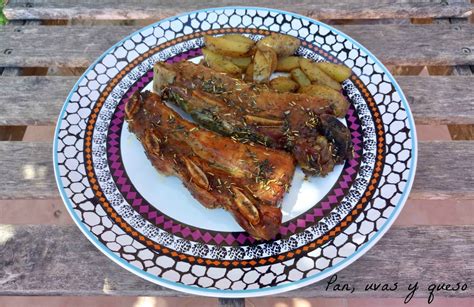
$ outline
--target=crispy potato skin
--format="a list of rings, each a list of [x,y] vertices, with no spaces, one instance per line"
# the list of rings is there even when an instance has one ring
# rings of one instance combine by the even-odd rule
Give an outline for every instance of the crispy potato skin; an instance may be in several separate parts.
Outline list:
[[[237,42],[244,43],[252,45],[255,44],[255,41],[243,35],[237,34],[229,34],[221,36],[221,37],[228,40]]]
[[[259,83],[267,83],[270,79],[271,74],[275,71],[290,73],[292,78],[302,87],[314,83],[323,84],[337,90],[341,89],[341,82],[350,77],[351,71],[347,66],[326,62],[314,62],[308,59],[293,55],[300,46],[300,41],[296,38],[291,36],[277,33],[273,33],[256,42],[245,36],[237,34],[231,34],[219,36],[204,36],[206,46],[203,50],[207,65],[217,71],[231,74],[235,76],[244,73],[244,79],[248,81],[253,81]]]
[[[299,87],[298,83],[287,77],[279,77],[272,79],[270,82],[270,87],[281,93],[286,92],[295,92]]]
[[[292,79],[298,83],[300,87],[304,87],[310,85],[311,85],[311,81],[306,75],[300,68],[296,68],[291,71],[291,75]]]
[[[301,69],[305,74],[311,81],[326,85],[336,90],[341,90],[341,86],[339,82],[338,82],[333,79],[318,67],[316,63],[306,58],[300,58],[300,65]]]
[[[268,47],[273,49],[279,57],[284,57],[288,56],[293,55],[301,44],[300,40],[294,37],[277,33],[273,33],[268,36],[257,42],[257,47]]]
[[[234,57],[226,57],[225,59],[231,62],[240,68],[241,68],[244,72],[250,63],[251,63],[252,59],[251,57],[242,57],[238,58]]]
[[[300,67],[299,60],[300,58],[296,56],[289,56],[287,57],[283,57],[278,59],[276,70],[276,71],[283,72],[289,72],[294,69]]]
[[[208,35],[204,37],[206,47],[210,50],[214,52],[225,56],[236,57],[246,57],[250,55],[253,47],[254,47],[254,42],[250,43],[242,41],[239,41],[228,39],[222,36],[217,37],[215,36],[210,36]]]
[[[206,48],[202,48],[202,52],[204,56],[204,60],[207,65],[211,68],[217,71],[226,73],[237,76],[242,73],[242,69],[224,56],[217,54]]]
[[[315,65],[323,71],[333,79],[338,82],[342,82],[350,77],[352,72],[351,69],[346,66],[327,62],[319,62]]]
[[[252,61],[247,67],[244,76],[244,80],[248,82],[253,82],[254,64]]]
[[[263,48],[258,48],[254,56],[253,61],[253,80],[258,83],[262,83],[267,82],[274,71],[276,67],[277,61],[277,56],[274,50],[266,47],[261,47]]]

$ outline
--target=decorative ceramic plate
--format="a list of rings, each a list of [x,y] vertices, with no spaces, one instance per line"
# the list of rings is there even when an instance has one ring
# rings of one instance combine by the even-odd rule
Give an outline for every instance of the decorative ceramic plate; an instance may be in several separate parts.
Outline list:
[[[417,156],[415,127],[406,99],[391,74],[368,50],[340,31],[314,20],[288,12],[254,7],[228,7],[202,10],[162,20],[130,35],[109,49],[89,67],[73,88],[62,109],[55,132],[54,157],[56,179],[63,199],[72,217],[86,236],[105,254],[122,267],[152,282],[174,289],[200,295],[227,297],[242,297],[266,295],[295,289],[320,280],[346,267],[373,246],[388,229],[403,207],[413,182]],[[350,129],[355,156],[324,178],[313,177],[303,181],[302,171],[297,170],[289,193],[282,202],[283,222],[276,238],[271,241],[256,241],[244,232],[224,209],[207,210],[195,200],[176,177],[166,177],[156,171],[146,157],[138,140],[130,133],[124,120],[124,106],[133,92],[151,88],[153,64],[158,61],[195,61],[200,60],[204,34],[242,33],[257,40],[273,31],[298,37],[302,43],[296,53],[309,58],[344,64],[352,69],[353,75],[342,84],[351,105],[344,122]]]

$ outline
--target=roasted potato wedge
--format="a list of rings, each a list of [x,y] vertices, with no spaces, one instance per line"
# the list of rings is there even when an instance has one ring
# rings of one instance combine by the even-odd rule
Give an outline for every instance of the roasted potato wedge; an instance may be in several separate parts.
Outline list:
[[[219,57],[223,60],[231,62],[237,66],[243,71],[245,70],[252,60],[251,57],[229,57],[221,55],[212,51],[207,48],[202,48],[205,59],[205,62],[208,62],[208,61],[216,58]],[[207,66],[211,67],[209,64],[209,62]]]
[[[284,57],[288,56],[293,55],[300,45],[301,44],[300,40],[294,37],[287,35],[277,33],[273,33],[268,36],[257,42],[257,47],[268,47],[273,49],[279,57]]]
[[[306,75],[300,68],[296,68],[296,69],[291,70],[291,78],[298,83],[300,87],[311,85],[311,81]]]
[[[257,49],[253,59],[253,80],[258,83],[262,83],[267,82],[272,74],[276,68],[277,62],[277,56],[275,52],[272,48],[262,47]]]
[[[240,58],[234,57],[225,57],[226,59],[230,61],[237,66],[243,70],[244,70],[248,67],[251,62],[251,57],[238,57]]]
[[[317,65],[317,67],[321,69],[323,71],[333,79],[338,82],[342,82],[347,79],[351,76],[351,69],[346,66],[327,62],[319,62],[315,64]]]
[[[206,47],[210,50],[214,52],[225,56],[236,57],[245,57],[249,56],[254,45],[253,41],[250,43],[241,41],[237,41],[220,36],[218,37],[206,35],[204,38]]]
[[[287,56],[289,57],[285,57],[278,59],[276,71],[285,72],[289,72],[294,69],[300,67],[299,60],[300,58],[296,56]]]
[[[322,70],[318,67],[317,63],[314,62],[306,58],[300,58],[300,65],[301,69],[307,76],[310,80],[317,83],[326,85],[336,90],[340,90],[342,88],[339,82],[338,82],[333,79]]]
[[[253,77],[254,65],[252,61],[247,67],[246,72],[245,70],[244,80],[248,82],[253,82]]]
[[[245,36],[238,34],[228,34],[221,36],[221,37],[232,41],[244,43],[252,45],[255,44],[255,41]]]
[[[333,105],[334,107],[334,112],[336,116],[343,116],[347,111],[348,103],[344,95],[340,92],[328,86],[320,84],[313,84],[306,86],[299,88],[298,93],[301,93],[329,100],[335,103]]]
[[[299,87],[298,83],[294,81],[288,77],[285,77],[281,76],[270,80],[270,87],[274,89],[279,92],[295,92]]]
[[[202,48],[205,63],[211,68],[217,71],[227,73],[234,75],[238,75],[242,73],[242,68],[232,62],[225,57],[212,51],[207,48]]]

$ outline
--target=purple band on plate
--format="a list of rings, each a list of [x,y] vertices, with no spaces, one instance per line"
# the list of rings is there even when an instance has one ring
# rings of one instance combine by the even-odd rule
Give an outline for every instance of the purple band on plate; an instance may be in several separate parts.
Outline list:
[[[245,232],[236,232],[232,233],[211,231],[184,224],[171,218],[158,210],[139,194],[133,185],[125,170],[121,157],[120,142],[120,136],[124,121],[124,107],[134,92],[141,91],[153,78],[153,71],[150,70],[132,86],[124,96],[113,115],[109,128],[107,143],[108,160],[114,180],[123,196],[130,205],[148,221],[166,231],[187,239],[209,243],[236,245],[250,244],[256,241]],[[343,170],[337,182],[324,198],[305,213],[283,224],[280,228],[280,237],[285,237],[294,234],[298,229],[305,228],[309,225],[314,224],[331,211],[338,205],[351,185],[357,173],[360,164],[362,136],[359,123],[355,110],[351,104],[346,117],[354,148],[354,156],[352,160],[346,162]],[[190,51],[169,59],[168,64],[192,58],[202,54],[201,49]]]

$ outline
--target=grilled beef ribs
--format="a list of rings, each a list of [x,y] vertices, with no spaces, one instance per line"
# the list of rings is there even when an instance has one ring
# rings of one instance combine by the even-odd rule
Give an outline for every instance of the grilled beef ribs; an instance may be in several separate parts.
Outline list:
[[[149,92],[140,93],[136,91],[125,107],[126,118],[130,131],[135,134],[144,147],[146,155],[157,170],[165,174],[178,176],[196,199],[204,206],[211,209],[221,207],[230,212],[242,228],[257,239],[271,239],[278,231],[283,216],[278,206],[289,187],[294,172],[295,164],[293,157],[285,152],[258,145],[243,144],[205,129],[183,119],[173,110],[163,103],[159,95]]]
[[[352,156],[352,147],[349,130],[336,117],[345,116],[348,108],[348,101],[333,101],[303,94],[287,93],[279,93],[263,85],[251,84],[203,66],[186,61],[173,64],[157,63],[154,68],[154,91],[161,94],[163,98],[177,105],[202,126],[243,143],[259,144],[273,148],[286,150],[294,156],[306,174],[323,176],[332,171],[334,165],[341,163]]]

